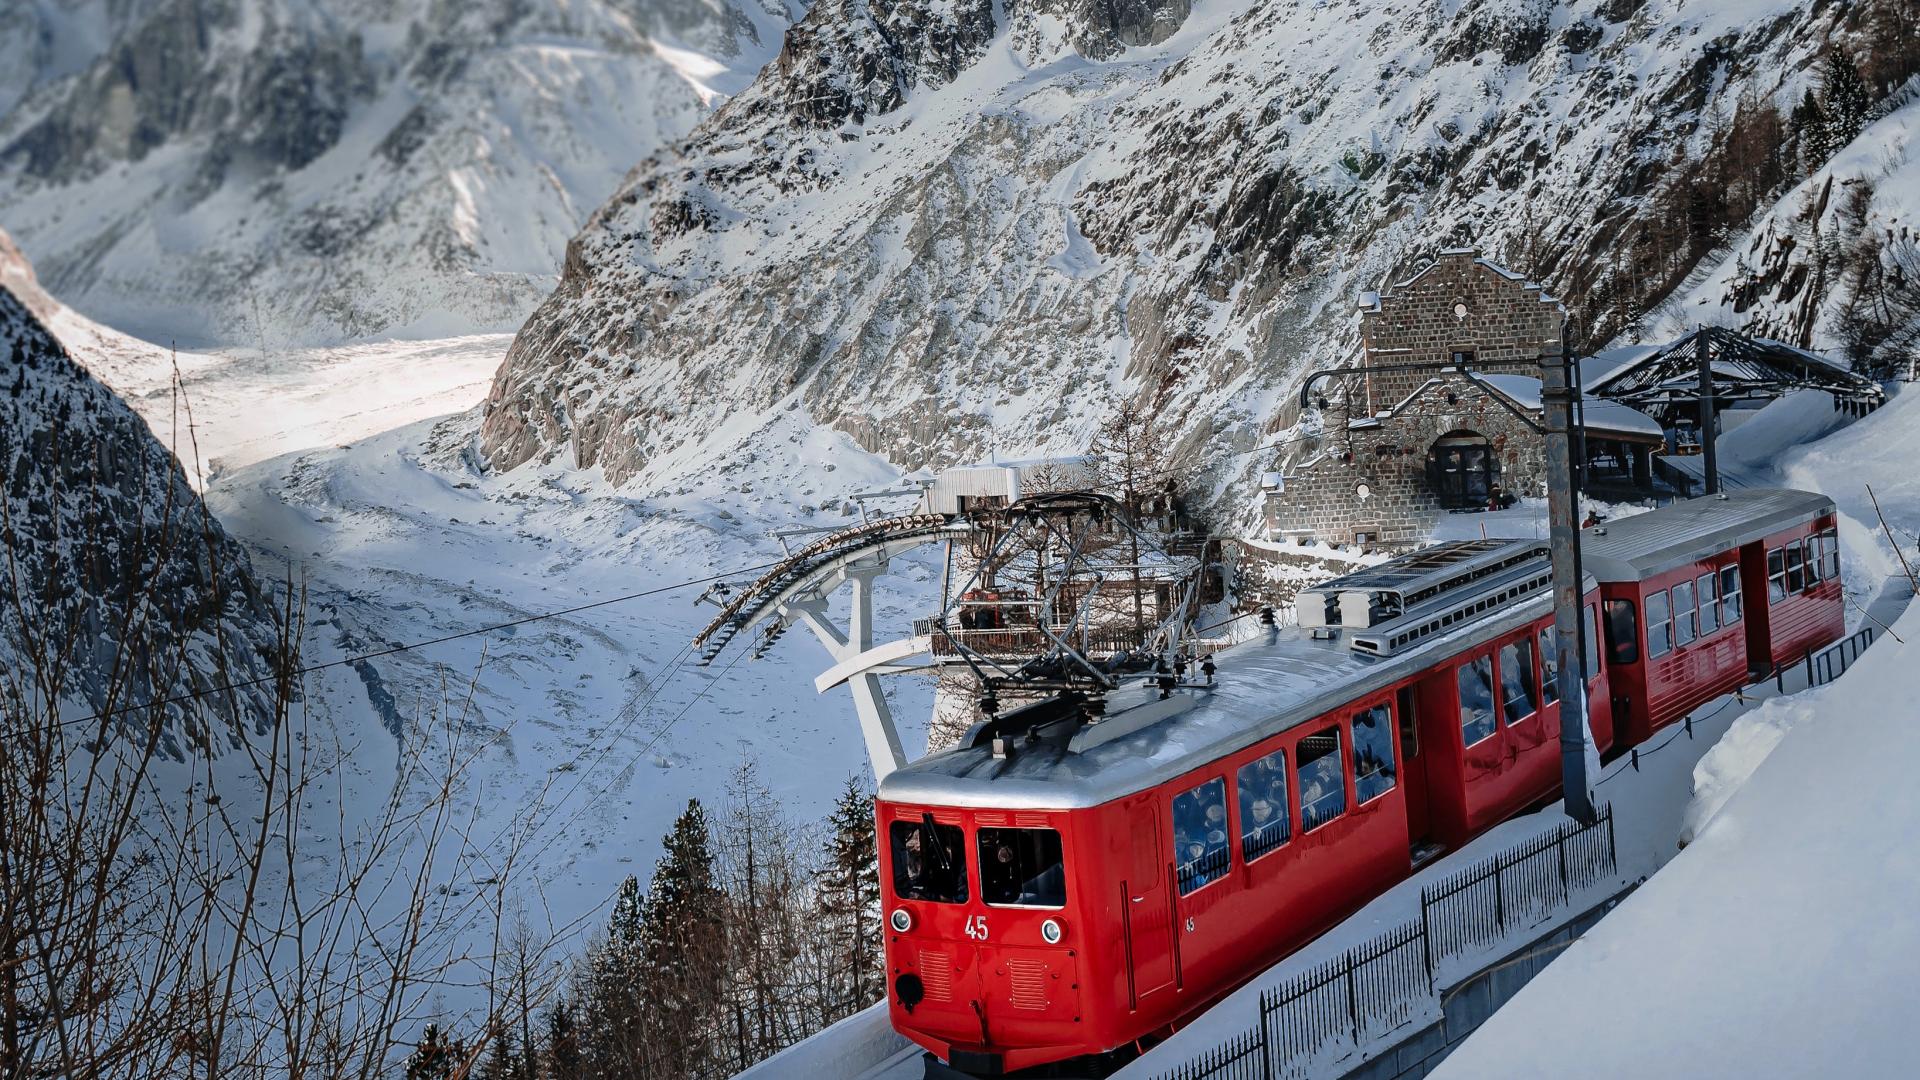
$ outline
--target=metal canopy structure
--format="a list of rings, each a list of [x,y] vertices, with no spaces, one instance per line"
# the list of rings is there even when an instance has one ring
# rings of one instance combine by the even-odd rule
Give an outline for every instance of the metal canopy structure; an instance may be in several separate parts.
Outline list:
[[[1725,328],[1704,327],[1684,337],[1641,354],[1587,382],[1586,394],[1626,404],[1652,414],[1669,430],[1696,420],[1703,397],[1709,397],[1716,409],[1738,401],[1773,400],[1793,390],[1821,390],[1834,396],[1838,405],[1868,412],[1885,402],[1885,393],[1877,383],[1815,353],[1769,339],[1755,338]],[[1702,349],[1711,382],[1710,394],[1703,394]]]

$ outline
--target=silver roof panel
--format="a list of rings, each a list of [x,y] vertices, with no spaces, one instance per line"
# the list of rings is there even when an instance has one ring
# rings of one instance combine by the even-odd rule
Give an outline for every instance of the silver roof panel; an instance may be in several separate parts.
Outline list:
[[[1551,595],[1544,593],[1391,657],[1376,657],[1352,650],[1346,631],[1318,641],[1305,630],[1290,628],[1215,653],[1219,671],[1212,691],[1176,691],[1199,697],[1192,709],[1078,753],[1049,744],[1018,746],[1008,758],[995,758],[986,747],[954,749],[923,758],[889,774],[879,785],[879,797],[893,802],[983,808],[1073,809],[1096,806],[1152,786],[1313,719],[1424,669],[1438,656],[1468,649],[1547,614]],[[1129,689],[1109,696],[1108,724],[1157,692]],[[1121,699],[1121,692],[1142,700]]]
[[[1641,581],[1671,569],[1835,512],[1834,502],[1823,494],[1789,489],[1746,489],[1674,503],[1655,512],[1623,518],[1583,532],[1581,556],[1584,572],[1602,582]]]

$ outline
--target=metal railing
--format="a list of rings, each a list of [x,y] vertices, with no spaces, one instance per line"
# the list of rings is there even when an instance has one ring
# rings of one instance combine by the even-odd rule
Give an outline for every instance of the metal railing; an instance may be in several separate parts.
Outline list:
[[[1553,908],[1569,903],[1574,895],[1617,870],[1613,816],[1608,805],[1590,827],[1569,821],[1547,834],[1510,849],[1421,890],[1422,924],[1427,930],[1432,962],[1436,965],[1452,957],[1503,939],[1510,925],[1531,926]]]
[[[1874,640],[1875,632],[1873,626],[1864,626],[1854,634],[1818,653],[1809,655],[1807,661],[1810,688],[1830,683],[1844,674]]]
[[[1610,805],[1591,826],[1568,822],[1531,841],[1508,848],[1422,890],[1421,916],[1261,992],[1257,1024],[1161,1076],[1161,1080],[1267,1080],[1304,1078],[1440,1008],[1440,965],[1450,958],[1501,942],[1508,934],[1536,925],[1618,870],[1615,834]]]

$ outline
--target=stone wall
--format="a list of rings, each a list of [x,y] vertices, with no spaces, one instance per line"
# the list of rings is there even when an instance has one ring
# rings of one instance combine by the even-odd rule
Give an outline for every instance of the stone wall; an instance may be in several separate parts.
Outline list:
[[[1445,251],[1414,277],[1389,289],[1360,311],[1363,363],[1369,366],[1450,361],[1456,352],[1472,352],[1476,371],[1536,375],[1541,355],[1559,356],[1564,348],[1564,306],[1521,277],[1464,249]],[[1389,372],[1367,376],[1364,394],[1368,413],[1394,408],[1430,376],[1422,372]]]
[[[1455,432],[1472,432],[1487,438],[1499,460],[1501,489],[1516,496],[1537,497],[1545,493],[1544,441],[1540,427],[1481,383],[1464,374],[1448,373],[1434,378],[1392,415],[1356,421],[1360,425],[1328,437],[1316,456],[1282,472],[1282,488],[1267,493],[1265,509],[1269,535],[1352,544],[1365,535],[1374,546],[1405,547],[1423,543],[1443,511],[1427,480],[1427,455],[1437,439]],[[1366,499],[1357,494],[1362,483],[1370,490]]]

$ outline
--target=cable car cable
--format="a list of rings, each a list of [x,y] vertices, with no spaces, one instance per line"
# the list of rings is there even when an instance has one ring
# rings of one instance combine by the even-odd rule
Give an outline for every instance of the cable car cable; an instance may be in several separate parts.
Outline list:
[[[289,680],[331,669],[467,638],[575,614],[696,585],[772,568],[781,562],[775,561],[630,593],[415,642],[403,644],[311,665],[286,673],[278,673],[244,681],[224,684],[151,702],[116,707],[86,716],[8,732],[5,737],[21,737],[40,730],[69,727],[106,719],[123,714],[193,701],[210,695],[255,687],[285,678]]]

